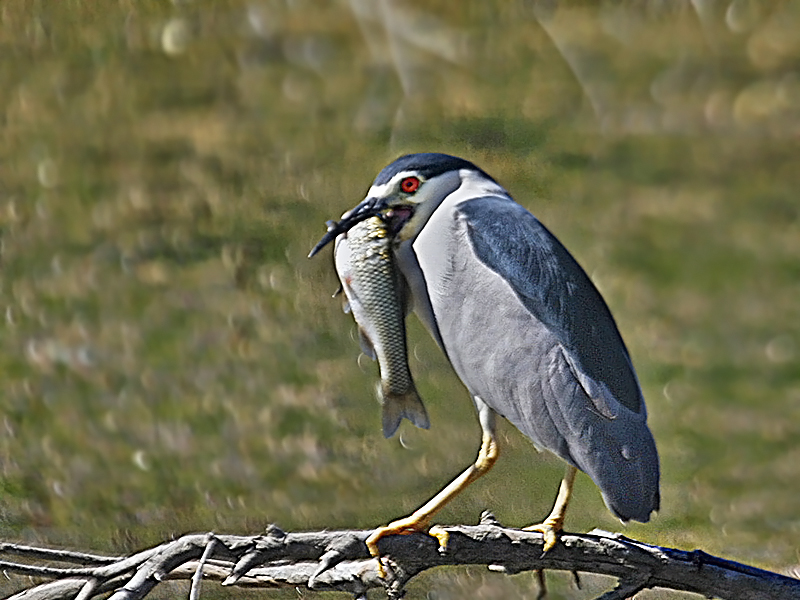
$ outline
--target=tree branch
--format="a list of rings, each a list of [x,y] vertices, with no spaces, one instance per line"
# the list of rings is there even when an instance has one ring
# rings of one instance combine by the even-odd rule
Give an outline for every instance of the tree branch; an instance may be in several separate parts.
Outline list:
[[[800,580],[715,557],[698,550],[691,552],[649,545],[615,534],[599,531],[581,535],[564,533],[553,550],[542,555],[542,534],[501,527],[489,516],[485,516],[480,525],[443,527],[450,537],[446,548],[440,548],[437,539],[423,534],[387,537],[379,542],[387,575],[385,581],[378,575],[377,560],[369,556],[364,542],[372,531],[328,531],[287,533],[272,525],[260,536],[190,534],[124,558],[0,543],[0,554],[21,556],[25,562],[0,561],[0,568],[7,572],[53,579],[10,596],[12,600],[87,600],[113,591],[112,600],[136,600],[145,596],[164,579],[192,579],[190,597],[198,598],[200,578],[220,581],[225,586],[268,588],[304,586],[317,591],[344,591],[364,599],[369,588],[384,587],[389,598],[399,598],[406,583],[420,572],[441,565],[481,565],[510,574],[534,570],[558,570],[590,572],[618,578],[618,585],[599,600],[624,600],[643,589],[661,587],[731,600],[790,599],[800,598]],[[54,561],[84,565],[80,567],[41,566]]]

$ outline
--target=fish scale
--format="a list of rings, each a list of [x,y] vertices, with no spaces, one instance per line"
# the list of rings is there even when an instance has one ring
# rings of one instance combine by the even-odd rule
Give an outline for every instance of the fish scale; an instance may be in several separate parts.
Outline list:
[[[408,366],[404,302],[402,291],[403,280],[397,269],[393,252],[393,239],[382,219],[376,216],[356,224],[345,234],[338,236],[334,253],[335,265],[351,311],[358,326],[362,345],[366,353],[378,361],[381,376],[380,395],[383,407],[383,433],[388,438],[396,431],[402,418],[406,418],[418,427],[429,428],[429,418],[417,391]]]

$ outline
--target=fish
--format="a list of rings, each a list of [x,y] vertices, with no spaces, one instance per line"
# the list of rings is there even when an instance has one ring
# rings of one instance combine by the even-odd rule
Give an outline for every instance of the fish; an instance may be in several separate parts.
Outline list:
[[[382,428],[384,436],[389,438],[396,432],[402,419],[406,418],[417,427],[428,429],[430,425],[429,417],[417,390],[409,368],[405,325],[406,305],[405,282],[397,266],[393,250],[393,236],[380,216],[373,216],[355,224],[347,231],[337,236],[334,248],[334,265],[346,298],[345,312],[351,312],[358,327],[361,346],[365,354],[378,361],[380,373],[379,395],[382,406]]]

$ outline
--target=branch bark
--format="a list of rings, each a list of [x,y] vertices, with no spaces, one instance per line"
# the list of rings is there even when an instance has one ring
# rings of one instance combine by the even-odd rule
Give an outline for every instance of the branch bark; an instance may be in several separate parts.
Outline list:
[[[731,600],[786,600],[800,598],[800,580],[715,557],[698,550],[690,552],[645,544],[623,536],[600,531],[583,534],[562,534],[556,547],[543,556],[541,534],[502,527],[487,515],[478,526],[462,525],[442,528],[450,535],[446,549],[433,537],[423,534],[387,537],[379,542],[387,575],[385,580],[379,576],[377,560],[369,556],[364,542],[372,531],[327,531],[287,533],[271,525],[263,535],[249,536],[191,534],[126,557],[107,556],[0,543],[0,555],[22,557],[21,561],[0,560],[0,570],[52,579],[14,594],[12,600],[87,600],[111,592],[112,600],[139,600],[165,579],[192,579],[190,597],[198,598],[200,578],[219,581],[225,586],[268,588],[295,586],[321,591],[344,591],[364,599],[368,589],[382,587],[390,598],[400,598],[406,583],[422,571],[442,565],[484,565],[493,570],[511,574],[533,570],[560,570],[589,572],[618,578],[618,585],[599,600],[622,600],[643,589],[661,587]],[[81,566],[40,566],[55,561]]]

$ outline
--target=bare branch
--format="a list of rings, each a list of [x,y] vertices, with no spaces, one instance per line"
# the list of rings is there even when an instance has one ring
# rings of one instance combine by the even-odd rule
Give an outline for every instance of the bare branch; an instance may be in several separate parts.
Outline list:
[[[125,557],[115,556],[104,556],[80,552],[57,549],[49,549],[5,542],[0,542],[0,553],[5,554],[10,554],[22,556],[33,556],[40,559],[48,557],[58,561],[79,563],[84,565],[99,564],[113,564],[123,559]]]
[[[207,544],[204,550],[195,572],[191,579],[192,583],[189,596],[189,600],[199,600],[200,584],[203,577],[203,571],[205,566],[211,555],[216,544],[216,539],[210,532],[207,536]]]
[[[369,588],[383,587],[390,598],[399,598],[406,583],[422,571],[441,565],[481,565],[509,574],[535,570],[558,570],[591,572],[618,578],[618,586],[600,597],[604,600],[626,599],[643,589],[658,587],[691,592],[727,600],[787,599],[800,597],[800,580],[736,563],[698,551],[690,552],[649,545],[615,534],[597,531],[581,535],[563,533],[557,546],[543,556],[542,534],[512,529],[484,520],[479,526],[448,526],[449,540],[447,548],[440,548],[437,539],[423,534],[387,537],[380,542],[387,579],[379,577],[377,559],[371,558],[364,543],[371,531],[330,531],[287,533],[272,525],[263,536],[192,534],[127,557],[109,557],[0,543],[0,553],[24,555],[28,563],[3,561],[0,565],[5,571],[56,579],[19,592],[12,600],[86,600],[111,591],[113,600],[136,600],[145,596],[164,579],[193,579],[189,598],[198,598],[201,577],[230,586],[266,588],[303,587],[319,591],[346,591],[361,599]],[[79,568],[63,568],[40,564],[56,560],[87,565]]]

